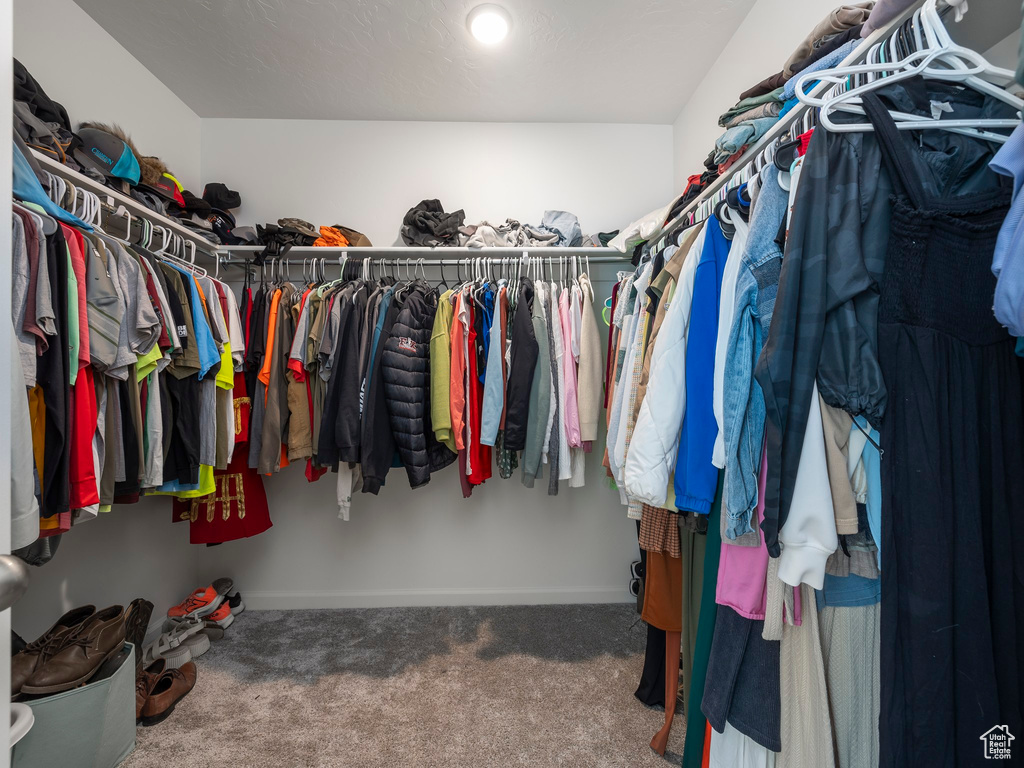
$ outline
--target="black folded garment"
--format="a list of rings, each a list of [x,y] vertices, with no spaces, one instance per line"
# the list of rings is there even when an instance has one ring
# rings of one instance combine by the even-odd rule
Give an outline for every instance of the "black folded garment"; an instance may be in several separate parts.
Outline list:
[[[445,212],[439,200],[432,199],[422,201],[406,213],[400,232],[403,240],[408,246],[426,246],[430,247],[458,245],[459,228],[465,223],[465,213],[462,209],[449,213]]]

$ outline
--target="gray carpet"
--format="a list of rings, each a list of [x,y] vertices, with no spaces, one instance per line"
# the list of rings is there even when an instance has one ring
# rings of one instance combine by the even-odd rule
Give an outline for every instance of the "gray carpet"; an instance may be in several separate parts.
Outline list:
[[[199,662],[198,684],[162,725],[138,729],[138,746],[122,768],[164,768],[171,765],[243,766],[247,768],[354,767],[476,768],[517,765],[528,766],[633,767],[679,765],[685,726],[682,713],[677,715],[665,760],[652,753],[647,743],[663,722],[663,712],[642,706],[633,696],[642,668],[646,628],[628,605],[577,605],[346,610],[246,611]]]

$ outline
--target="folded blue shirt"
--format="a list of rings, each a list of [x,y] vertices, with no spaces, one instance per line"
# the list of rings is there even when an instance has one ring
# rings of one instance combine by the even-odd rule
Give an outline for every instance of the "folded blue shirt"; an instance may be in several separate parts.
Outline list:
[[[787,101],[796,96],[796,87],[798,79],[805,74],[832,68],[838,65],[854,50],[861,41],[857,39],[848,42],[834,51],[826,55],[803,70],[793,75],[785,84],[783,88],[782,100]],[[817,82],[805,88],[805,92],[811,90]]]

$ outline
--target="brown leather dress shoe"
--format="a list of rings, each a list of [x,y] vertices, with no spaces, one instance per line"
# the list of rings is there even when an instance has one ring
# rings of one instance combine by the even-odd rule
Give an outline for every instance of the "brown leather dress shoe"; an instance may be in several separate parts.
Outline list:
[[[138,673],[136,680],[136,721],[140,718],[145,704],[157,683],[166,670],[166,663],[164,659],[160,658],[155,661]]]
[[[64,637],[61,648],[43,663],[38,666],[22,688],[22,692],[28,694],[53,694],[74,688],[87,682],[107,659],[117,654],[123,646],[125,637],[124,611],[122,606],[116,605],[97,612],[75,630]]]
[[[95,613],[95,606],[86,605],[67,612],[46,632],[34,641],[28,644],[25,649],[14,656],[11,663],[11,688],[12,696],[20,693],[23,686],[29,679],[39,665],[45,662],[60,647],[62,638],[70,631],[75,629]]]
[[[171,714],[180,700],[192,690],[196,682],[197,670],[195,663],[190,661],[177,669],[167,670],[161,675],[146,701],[141,713],[142,726],[150,726],[160,723]]]

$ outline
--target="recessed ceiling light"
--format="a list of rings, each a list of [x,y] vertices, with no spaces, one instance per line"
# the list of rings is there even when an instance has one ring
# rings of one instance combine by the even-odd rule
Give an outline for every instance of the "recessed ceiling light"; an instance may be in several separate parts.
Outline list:
[[[508,34],[511,24],[511,17],[503,7],[493,4],[485,4],[476,7],[470,12],[467,18],[467,26],[477,40],[487,45],[494,45],[502,41]]]

